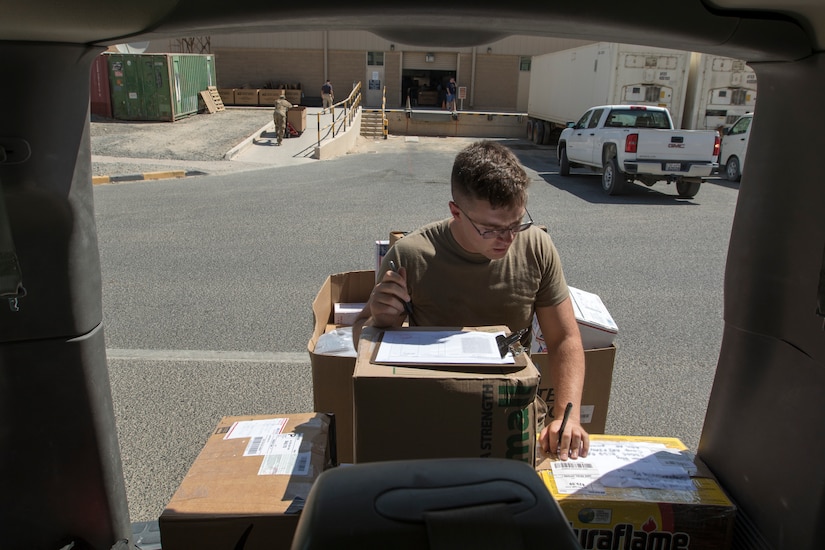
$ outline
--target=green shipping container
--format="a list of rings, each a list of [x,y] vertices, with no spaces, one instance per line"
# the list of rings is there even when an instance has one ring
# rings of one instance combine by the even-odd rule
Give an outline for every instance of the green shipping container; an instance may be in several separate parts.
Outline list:
[[[113,118],[121,120],[164,121],[173,121],[198,113],[199,94],[210,86],[216,86],[214,54],[133,54],[107,53]]]

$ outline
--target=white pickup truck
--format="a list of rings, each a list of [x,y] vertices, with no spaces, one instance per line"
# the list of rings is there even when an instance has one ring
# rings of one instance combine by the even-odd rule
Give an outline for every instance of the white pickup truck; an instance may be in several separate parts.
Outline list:
[[[626,182],[638,181],[648,186],[660,181],[675,182],[679,197],[691,198],[696,194],[704,177],[710,176],[717,165],[721,138],[716,130],[675,130],[667,108],[639,105],[605,105],[590,108],[578,121],[563,130],[558,141],[557,152],[561,176],[570,176],[570,168],[585,167],[602,172],[602,188],[609,195],[621,194]]]

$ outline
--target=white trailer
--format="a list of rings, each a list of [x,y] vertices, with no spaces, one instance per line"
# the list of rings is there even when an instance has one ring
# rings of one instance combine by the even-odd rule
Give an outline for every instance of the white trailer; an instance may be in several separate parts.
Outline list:
[[[721,56],[695,52],[691,54],[690,69],[685,109],[681,127],[687,129],[717,129],[730,127],[739,117],[755,110],[757,91],[756,74],[744,61]]]
[[[532,57],[528,103],[527,137],[536,143],[550,144],[560,130],[579,117],[594,105],[619,104],[651,105],[668,108],[676,128],[681,128],[687,88],[690,63],[690,52],[661,48],[602,42]]]

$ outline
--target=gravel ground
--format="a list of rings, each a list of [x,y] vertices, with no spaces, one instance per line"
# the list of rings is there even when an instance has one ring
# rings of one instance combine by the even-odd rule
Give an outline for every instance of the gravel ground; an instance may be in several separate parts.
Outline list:
[[[246,166],[242,163],[223,159],[226,153],[272,121],[272,109],[253,108],[231,108],[212,114],[204,113],[191,116],[175,122],[131,122],[91,117],[91,130],[92,168],[94,176],[104,175],[118,176],[158,171],[183,170],[190,172],[204,172],[210,174],[256,168],[260,170],[260,165]]]

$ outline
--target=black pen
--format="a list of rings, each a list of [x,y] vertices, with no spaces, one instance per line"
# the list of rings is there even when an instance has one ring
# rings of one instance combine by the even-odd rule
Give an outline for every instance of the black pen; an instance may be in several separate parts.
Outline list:
[[[561,454],[561,449],[562,437],[566,427],[572,407],[573,406],[572,402],[568,402],[565,409],[561,426],[559,432],[557,452],[557,456]]]
[[[407,315],[411,317],[413,312],[412,309],[412,305],[410,301],[403,301],[404,309]],[[398,272],[395,262],[392,260],[389,261],[391,271]]]

